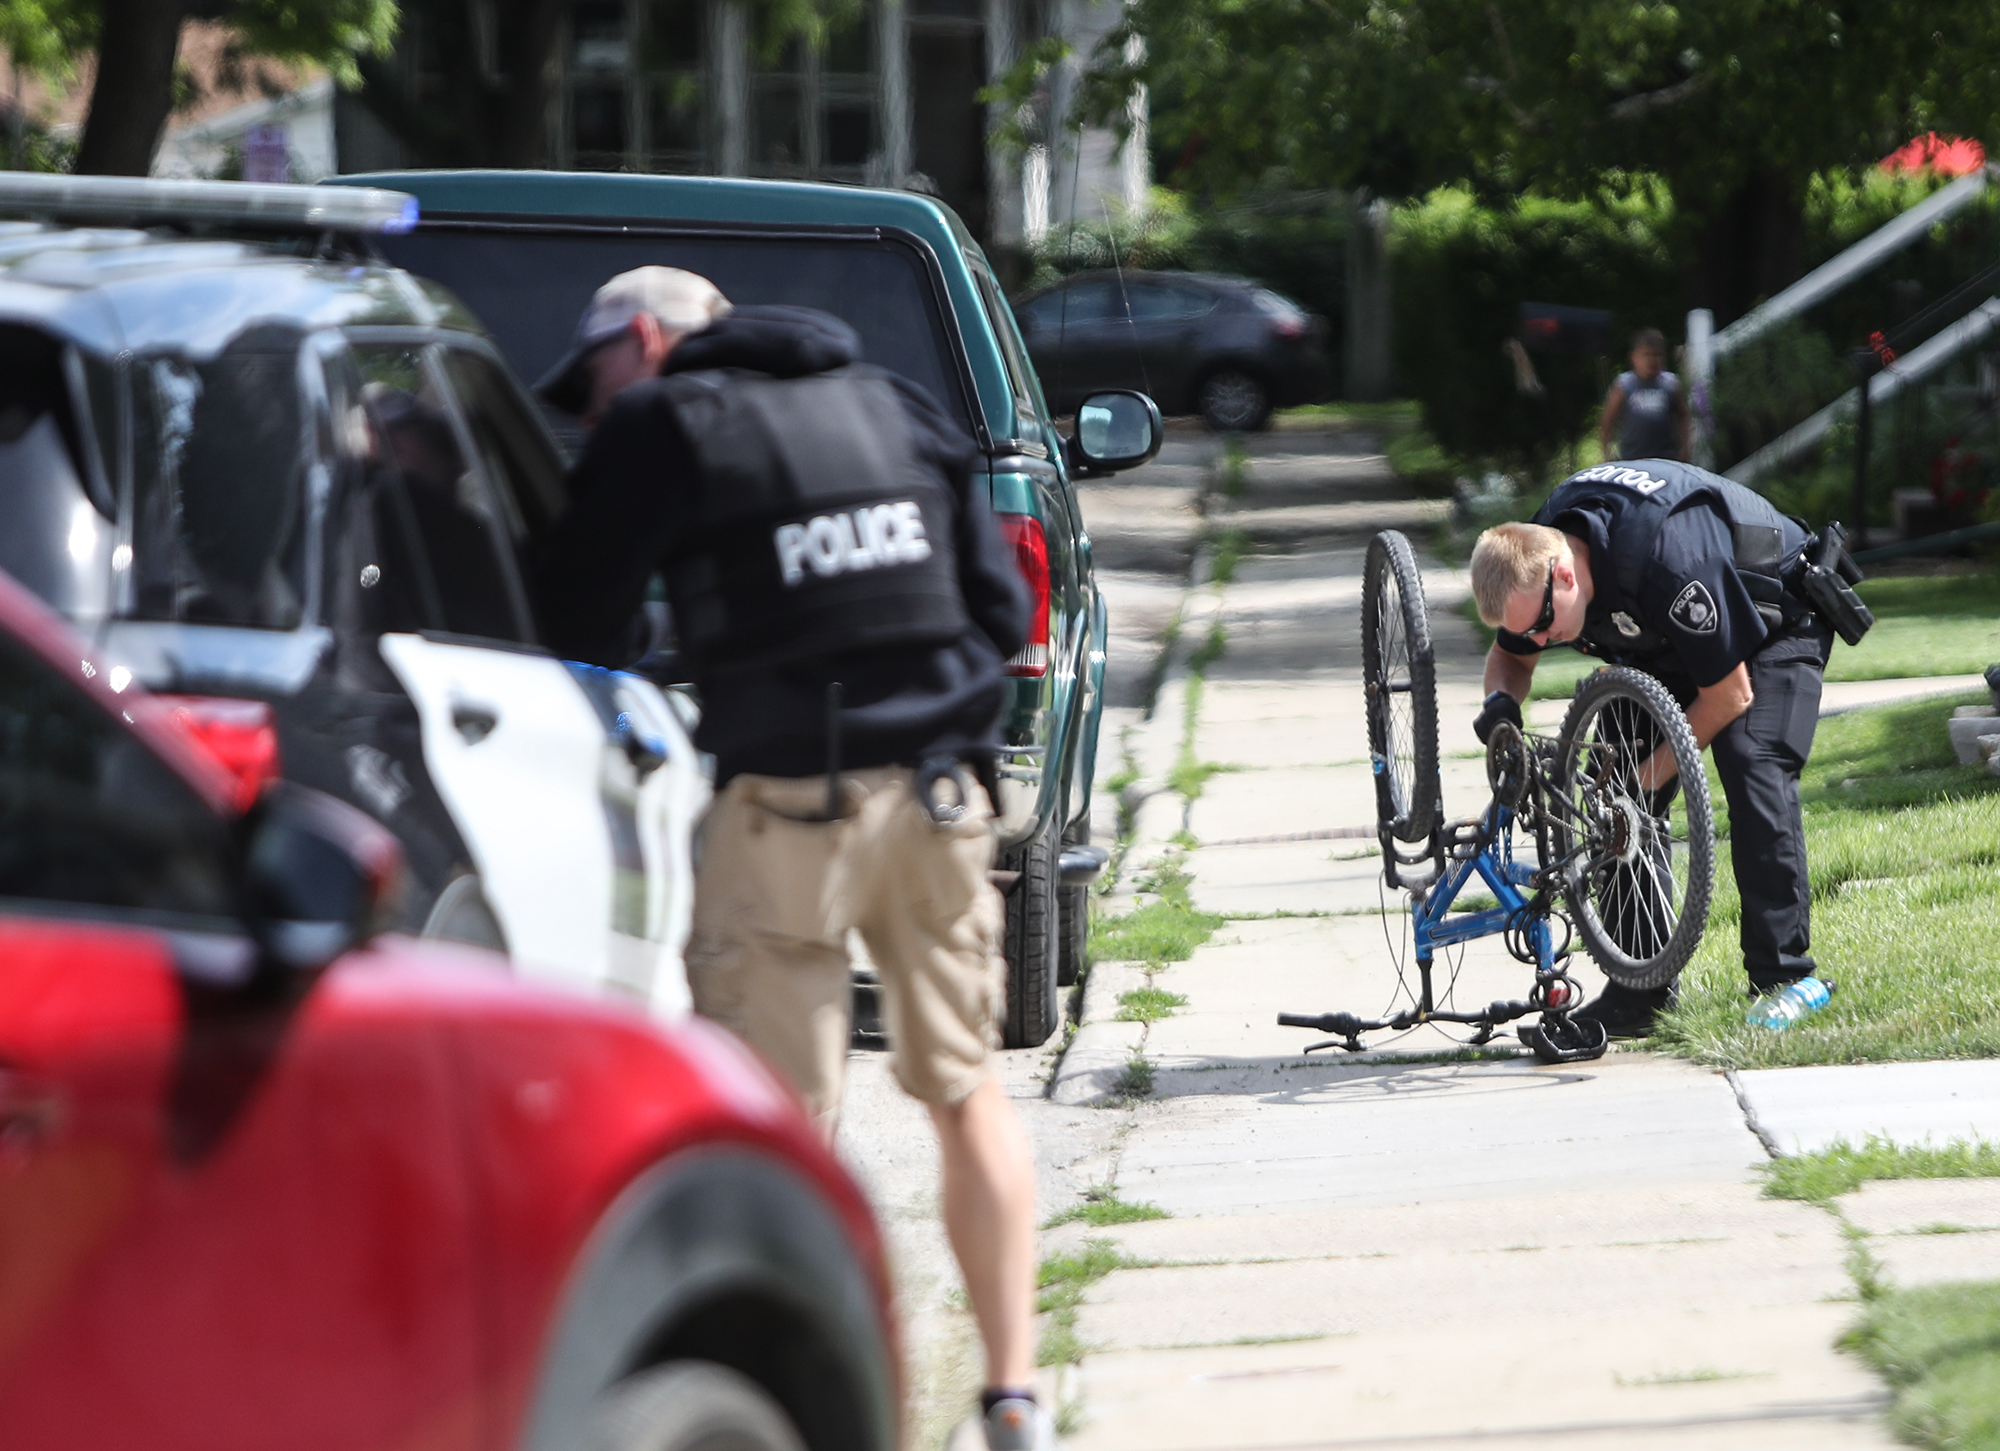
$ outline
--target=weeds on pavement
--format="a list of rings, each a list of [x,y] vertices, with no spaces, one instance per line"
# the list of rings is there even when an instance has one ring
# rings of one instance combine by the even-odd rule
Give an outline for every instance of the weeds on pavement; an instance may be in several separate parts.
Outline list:
[[[1181,865],[1177,854],[1171,854],[1135,880],[1138,890],[1155,898],[1119,917],[1099,919],[1092,924],[1090,955],[1092,961],[1139,961],[1151,968],[1185,960],[1223,924],[1223,916],[1194,909],[1189,888],[1192,879]]]
[[[1155,1085],[1155,1068],[1152,1062],[1141,1053],[1135,1052],[1128,1061],[1112,1091],[1111,1102],[1105,1106],[1119,1106],[1151,1096]]]
[[[1244,443],[1240,437],[1232,435],[1225,439],[1223,456],[1220,466],[1221,481],[1220,490],[1224,497],[1232,499],[1241,498],[1247,486],[1248,454]]]
[[[1206,670],[1227,651],[1226,633],[1219,622],[1212,626],[1208,639],[1189,657],[1189,675],[1185,685],[1181,742],[1176,762],[1166,784],[1190,806],[1202,795],[1208,780],[1214,775],[1241,770],[1239,766],[1201,760],[1196,754],[1196,736],[1205,689]]]
[[[1871,1136],[1859,1147],[1840,1140],[1820,1152],[1780,1158],[1765,1166],[1765,1197],[1799,1200],[1831,1208],[1834,1200],[1871,1180],[2000,1177],[2000,1144],[1979,1140],[1961,1140],[1942,1145],[1902,1146],[1881,1136]]]
[[[1092,1185],[1084,1191],[1083,1201],[1053,1216],[1043,1227],[1050,1229],[1066,1224],[1080,1222],[1093,1227],[1106,1227],[1121,1224],[1171,1218],[1167,1211],[1152,1203],[1126,1201],[1118,1196],[1115,1186],[1107,1184]]]
[[[1230,528],[1216,536],[1210,572],[1211,582],[1217,585],[1227,585],[1233,581],[1236,569],[1243,556],[1249,552],[1251,541],[1248,532],[1239,528]]]
[[[1043,1366],[1080,1362],[1088,1349],[1076,1332],[1077,1311],[1088,1288],[1117,1269],[1149,1267],[1149,1262],[1126,1257],[1109,1239],[1091,1239],[1079,1250],[1044,1258],[1038,1270],[1036,1311],[1049,1317],[1040,1340],[1037,1363]]]
[[[1116,1021],[1151,1023],[1170,1017],[1179,1008],[1187,1005],[1188,1000],[1184,995],[1149,986],[1120,994],[1118,1001],[1120,1006]]]
[[[1728,1371],[1704,1364],[1681,1372],[1668,1372],[1628,1377],[1614,1372],[1613,1382],[1620,1387],[1631,1388],[1704,1383],[1769,1377],[1770,1372]]]

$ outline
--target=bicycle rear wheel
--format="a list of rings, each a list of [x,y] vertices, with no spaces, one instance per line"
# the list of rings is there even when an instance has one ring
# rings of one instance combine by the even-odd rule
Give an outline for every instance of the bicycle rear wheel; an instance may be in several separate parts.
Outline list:
[[[1630,988],[1652,988],[1668,983],[1684,967],[1704,933],[1713,884],[1714,852],[1711,805],[1699,750],[1681,707],[1656,679],[1637,670],[1608,667],[1581,683],[1561,726],[1549,817],[1567,905],[1586,950],[1611,979]],[[1638,773],[1648,759],[1664,747],[1679,772],[1666,786],[1651,791],[1640,785]]]
[[[1421,581],[1411,547],[1400,531],[1382,531],[1372,540],[1366,555],[1362,625],[1367,726],[1377,794],[1379,822],[1402,842],[1427,840],[1437,825],[1439,802],[1438,737],[1434,657]]]

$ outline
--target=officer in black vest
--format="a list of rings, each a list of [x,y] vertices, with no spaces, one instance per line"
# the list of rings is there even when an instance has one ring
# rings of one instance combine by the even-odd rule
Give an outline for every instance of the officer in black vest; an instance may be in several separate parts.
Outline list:
[[[1584,469],[1561,484],[1529,523],[1498,525],[1481,536],[1471,561],[1474,595],[1482,618],[1499,631],[1485,668],[1486,701],[1474,728],[1482,742],[1499,718],[1519,724],[1539,652],[1556,643],[1655,675],[1685,707],[1697,744],[1712,749],[1729,805],[1732,860],[1742,902],[1741,945],[1754,996],[1816,973],[1809,951],[1810,894],[1798,785],[1813,739],[1833,627],[1802,600],[1798,586],[1809,541],[1807,531],[1749,489],[1699,468],[1657,458]],[[1578,1014],[1600,1020],[1612,1036],[1645,1037],[1676,989],[1633,990],[1613,982]]]
[[[648,579],[663,573],[685,669],[702,697],[696,744],[715,756],[717,794],[702,825],[687,973],[697,1012],[739,1033],[791,1082],[829,1141],[837,1124],[849,1035],[849,931],[862,936],[881,979],[896,1079],[928,1108],[942,1147],[944,1216],[988,1354],[982,1413],[965,1429],[996,1451],[1054,1451],[1055,1427],[1034,1395],[1034,1192],[1029,1146],[991,1062],[1003,980],[989,787],[1006,687],[1003,663],[1024,644],[1030,603],[973,472],[972,441],[916,383],[862,362],[856,333],[831,314],[795,307],[732,308],[706,278],[650,266],[611,279],[583,315],[573,350],[538,387],[552,404],[582,415],[592,432],[570,478],[570,504],[542,549],[534,590],[546,640],[566,656],[618,667],[634,658]]]

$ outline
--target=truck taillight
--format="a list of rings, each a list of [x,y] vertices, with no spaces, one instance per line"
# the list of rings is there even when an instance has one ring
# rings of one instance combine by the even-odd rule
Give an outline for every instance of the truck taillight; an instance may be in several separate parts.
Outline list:
[[[1017,566],[1029,587],[1032,600],[1032,610],[1025,645],[1006,665],[1006,673],[1011,676],[1035,678],[1045,677],[1049,664],[1050,577],[1046,536],[1040,520],[1030,515],[1003,513],[997,515],[1003,536],[1012,547]]]
[[[265,784],[281,776],[278,738],[272,709],[266,702],[222,697],[163,695],[156,698],[166,707],[173,722],[236,781],[235,805],[244,810],[256,801]]]

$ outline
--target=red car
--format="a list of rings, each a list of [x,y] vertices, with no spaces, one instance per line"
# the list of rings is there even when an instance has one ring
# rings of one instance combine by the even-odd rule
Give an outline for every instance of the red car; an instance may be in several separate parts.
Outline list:
[[[271,783],[240,813],[241,785],[120,672],[102,672],[38,603],[0,574],[0,1444],[12,1451],[452,1451],[603,1446],[652,1451],[894,1451],[899,1398],[893,1325],[877,1230],[863,1199],[768,1070],[730,1038],[697,1022],[666,1033],[639,1016],[516,981],[498,956],[374,934],[389,911],[400,859],[393,838],[352,808],[292,784]]]

